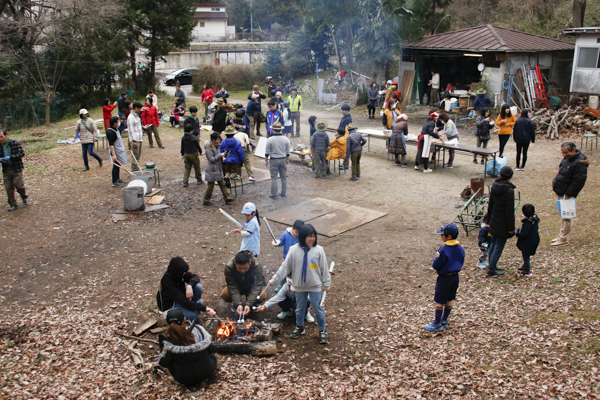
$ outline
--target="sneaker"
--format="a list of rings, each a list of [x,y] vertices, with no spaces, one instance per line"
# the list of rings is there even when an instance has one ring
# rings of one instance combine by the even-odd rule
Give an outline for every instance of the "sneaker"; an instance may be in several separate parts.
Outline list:
[[[532,272],[531,271],[527,272],[525,271],[521,271],[520,274],[522,276],[528,277],[532,276]]]
[[[256,135],[259,136],[264,136],[259,132],[257,132]]]
[[[315,321],[313,316],[308,312],[305,317],[305,321],[308,323],[313,323]]]
[[[305,330],[303,326],[296,326],[296,327],[292,333],[290,334],[290,338],[295,339],[299,338],[300,335],[305,334]]]
[[[291,311],[283,311],[277,315],[277,318],[282,320],[293,314],[293,312]]]
[[[123,184],[118,182],[119,181],[112,183],[112,186],[115,187],[123,187]]]
[[[30,204],[30,200],[28,199],[21,199],[23,200],[23,204],[26,205],[26,206]]]
[[[179,129],[179,125],[175,125],[175,128],[178,129]]]
[[[231,179],[237,180],[241,180],[241,176],[239,175],[237,175],[233,178]]]
[[[425,326],[425,329],[431,332],[438,332],[443,331],[444,328],[442,324],[441,323],[435,324],[436,323],[432,323],[430,324]]]
[[[357,174],[357,178],[360,178],[360,176],[361,175]]]
[[[250,182],[254,182],[257,180],[255,178],[251,177],[248,178]]]
[[[409,166],[408,165],[407,163],[401,163],[401,167],[405,168]]]
[[[321,179],[321,177],[320,176],[316,176],[315,179]]]
[[[275,199],[279,197],[276,195],[274,196],[272,195],[267,196],[272,199]]]
[[[226,205],[228,205],[234,202],[236,200],[232,199],[226,199],[225,202]]]
[[[569,244],[569,240],[567,239],[561,239],[559,238],[558,240],[551,243],[551,246],[555,246],[553,247],[567,245]]]
[[[12,205],[14,206],[10,206],[7,211],[13,211],[17,209],[18,209],[18,205]]]
[[[190,185],[187,183],[183,183],[183,187],[187,187]]]
[[[429,173],[433,172],[433,170],[429,168],[425,170],[423,170],[423,173]]]
[[[319,334],[319,343],[322,344],[328,344],[328,335],[326,331],[320,331]]]
[[[522,273],[520,272],[524,271],[524,267],[522,266],[518,268],[517,273]]]
[[[487,277],[491,277],[504,275],[504,272],[505,271],[496,269],[497,270],[488,270],[487,275]]]
[[[103,160],[101,159],[98,160],[99,164],[100,169],[103,165]]]
[[[204,182],[202,179],[201,181],[197,181],[197,185],[201,185],[205,183]]]
[[[516,167],[515,166],[514,171],[519,171],[522,169],[520,167]]]
[[[225,178],[225,184],[226,188],[229,188],[227,189],[231,188],[230,178],[229,180],[229,178]]]
[[[351,181],[357,181],[357,179],[355,178],[350,178]]]
[[[444,168],[448,169],[452,169],[453,167],[453,165],[448,163],[444,165]]]
[[[326,175],[322,175],[321,178],[322,179],[326,179]]]
[[[478,164],[478,162],[475,158],[473,161],[474,164]]]
[[[561,239],[557,237],[557,238],[552,239],[551,242],[552,243],[554,243],[560,240]]]
[[[279,192],[279,196],[283,197],[287,197],[287,195],[280,193]]]
[[[440,322],[443,328],[443,329],[447,329],[449,325],[447,320],[441,320],[441,322]]]
[[[209,202],[203,202],[202,204],[205,206],[210,206],[214,204],[215,203]]]
[[[81,171],[84,172],[89,171],[89,167],[83,167],[85,168]]]
[[[280,283],[274,290],[274,293],[277,293],[281,290],[282,286]]]
[[[476,265],[478,268],[483,269],[488,267],[484,264],[486,263],[479,262]]]
[[[414,169],[417,170],[419,170],[419,166],[415,165]]]
[[[394,165],[396,166],[400,166],[403,164],[399,163],[396,163],[395,161]]]
[[[484,158],[483,160],[482,158],[480,164],[483,165],[485,164]]]
[[[119,178],[117,181],[118,182],[122,184],[123,184],[127,183]]]

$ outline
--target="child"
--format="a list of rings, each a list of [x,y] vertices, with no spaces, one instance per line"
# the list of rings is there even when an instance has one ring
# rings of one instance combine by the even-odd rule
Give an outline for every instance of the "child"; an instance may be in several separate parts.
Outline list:
[[[357,181],[357,178],[360,178],[360,162],[362,151],[363,146],[367,142],[361,134],[357,132],[356,127],[349,123],[348,129],[350,133],[347,138],[347,144],[346,157],[350,157],[352,162],[351,168],[352,172],[352,177],[349,179],[352,181]]]
[[[118,131],[122,134],[127,131],[127,126],[126,119],[124,116],[120,116],[119,118],[119,122]]]
[[[183,104],[179,104],[175,103],[173,109],[170,114],[170,126],[178,129],[179,127],[179,123],[180,117],[182,117],[185,113],[185,109]]]
[[[272,244],[277,247],[284,246],[283,256],[284,261],[289,251],[290,247],[298,243],[298,234],[300,229],[304,224],[304,222],[300,220],[296,220],[293,225],[281,234],[280,239],[278,243],[273,241]],[[274,289],[277,294],[284,284],[286,280],[282,280],[280,284]]]
[[[489,225],[488,223],[482,222],[480,231],[478,237],[478,245],[481,251],[481,254],[478,260],[477,266],[481,269],[486,268],[490,265],[486,261],[487,259],[489,246],[491,241],[491,235]]]
[[[434,299],[436,308],[435,311],[435,319],[433,323],[426,326],[425,329],[432,332],[438,332],[448,327],[448,317],[452,308],[452,304],[455,299],[457,290],[459,285],[459,273],[464,263],[465,252],[456,239],[459,232],[457,225],[453,223],[445,223],[436,233],[441,235],[444,245],[438,249],[437,254],[432,266],[438,273]]]
[[[181,143],[181,154],[184,161],[184,166],[183,187],[189,187],[188,183],[190,175],[191,169],[193,167],[195,172],[195,176],[197,180],[197,184],[199,185],[204,183],[202,178],[199,155],[202,155],[202,151],[200,147],[198,139],[193,133],[194,127],[194,122],[186,119],[184,126],[184,134]]]
[[[310,116],[308,120],[310,127],[310,138],[311,140],[313,135],[317,130],[315,125],[317,118],[316,116],[315,116]]]
[[[315,179],[326,178],[326,164],[327,150],[330,144],[330,140],[327,133],[325,131],[327,128],[327,121],[318,121],[317,126],[317,130],[311,138],[311,150],[313,154],[313,164],[316,172]]]
[[[251,142],[245,129],[239,130],[237,129],[236,120],[241,121],[240,115],[236,113],[236,117],[234,120],[233,126],[236,127],[237,133],[235,133],[234,138],[239,141],[244,151],[244,165],[250,182],[254,182],[256,181],[253,176],[251,164],[251,158],[253,146]],[[248,129],[249,131],[249,126],[246,125]],[[243,110],[242,115],[243,117]],[[240,113],[240,111],[237,112]]]
[[[234,200],[230,198],[225,185],[221,163],[222,159],[224,158],[226,153],[220,153],[218,149],[221,142],[220,134],[213,132],[210,137],[210,140],[205,143],[206,156],[208,161],[205,172],[205,179],[208,185],[204,196],[203,205],[208,206],[213,205],[210,201],[214,187],[216,182],[219,186],[226,204],[231,204]]]
[[[273,129],[272,127],[274,123],[279,121],[281,125],[281,118],[282,118],[281,114],[276,108],[275,102],[271,100],[267,104],[269,110],[266,114],[266,118],[267,132],[269,135],[273,135]]]
[[[243,230],[239,229],[235,229],[230,233],[240,233],[243,238],[240,248],[240,250],[251,250],[256,258],[260,253],[260,225],[259,214],[254,203],[249,202],[244,205],[242,212],[245,216],[246,221],[243,226]]]
[[[328,163],[328,171],[329,169],[329,160],[337,160],[344,159],[344,165],[340,165],[339,168],[340,170],[347,169],[346,146],[348,133],[345,129],[337,129],[335,139],[331,141],[329,145],[330,149],[328,153],[326,158]],[[351,123],[349,126],[353,126]]]
[[[220,150],[223,153],[227,153],[226,158],[222,161],[225,169],[225,183],[228,188],[231,186],[230,182],[230,178],[237,179],[241,179],[241,166],[245,160],[244,151],[240,142],[232,136],[236,133],[233,125],[228,125],[225,130],[226,139],[221,143]]]
[[[284,286],[277,293],[277,294],[262,305],[257,308],[257,311],[261,312],[270,307],[276,304],[278,304],[283,311],[277,315],[277,318],[282,320],[293,314],[296,307],[295,289],[292,285],[291,277],[287,277]],[[308,307],[306,308],[305,321],[308,323],[314,323],[314,318],[308,311]]]
[[[282,112],[283,126],[284,126],[282,134],[285,136],[289,139],[292,131],[292,125],[293,123],[291,118],[291,114],[289,110],[289,103],[287,102],[283,102],[282,105]]]
[[[522,267],[518,268],[518,273],[524,276],[531,276],[530,263],[530,257],[534,256],[540,241],[539,232],[539,225],[540,219],[535,213],[535,207],[531,204],[525,204],[522,208],[522,213],[526,218],[521,221],[523,224],[521,230],[517,229],[516,234],[518,238],[517,243],[517,247],[521,250],[524,262]]]
[[[185,118],[184,123],[184,130],[187,123],[191,124],[193,129],[192,129],[191,133],[198,139],[200,139],[200,122],[197,116],[198,112],[198,110],[196,106],[191,106],[189,109],[190,115]]]

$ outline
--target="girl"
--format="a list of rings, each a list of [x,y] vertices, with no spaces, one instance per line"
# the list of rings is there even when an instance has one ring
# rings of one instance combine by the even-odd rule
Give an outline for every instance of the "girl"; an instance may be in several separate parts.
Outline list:
[[[517,145],[516,164],[515,171],[523,171],[527,160],[527,156],[528,148],[530,143],[535,143],[535,127],[533,122],[528,118],[529,110],[524,108],[520,117],[515,123],[513,131],[513,138]],[[521,165],[521,152],[523,157]]]
[[[240,250],[250,249],[256,257],[260,254],[260,220],[259,214],[254,203],[249,202],[245,204],[241,213],[245,215],[246,222],[243,225],[243,230],[239,229],[235,229],[230,233],[240,233],[243,238],[240,248]]]
[[[477,138],[477,147],[486,148],[490,139],[490,131],[495,124],[494,120],[490,116],[490,110],[486,107],[481,108],[480,114],[476,120],[476,125],[477,129],[475,134]],[[473,164],[477,164],[477,156],[478,155],[474,154]],[[484,164],[484,158],[485,157],[481,156],[481,164]]]
[[[502,158],[505,147],[510,137],[513,133],[513,127],[516,121],[516,117],[511,113],[510,107],[506,104],[503,104],[501,110],[500,114],[497,118],[496,123],[500,128],[498,134],[500,145],[499,153],[499,157]]]
[[[322,247],[317,245],[317,232],[311,224],[305,224],[299,231],[299,243],[291,247],[286,258],[277,272],[268,283],[267,287],[272,286],[291,274],[291,279],[296,291],[296,327],[290,336],[293,340],[305,333],[304,324],[307,307],[307,300],[309,299],[315,313],[319,329],[319,343],[328,344],[328,336],[326,330],[324,309],[321,305],[323,291],[327,292],[330,290],[331,280],[326,256]]]
[[[89,118],[89,112],[85,109],[80,109],[79,114],[81,119],[77,121],[73,138],[75,139],[79,136],[82,148],[82,153],[84,164],[84,172],[89,170],[88,158],[88,154],[95,158],[98,162],[100,168],[103,165],[102,160],[94,151],[94,143],[97,142],[99,132],[93,119]]]
[[[119,121],[119,117],[115,116],[110,118],[110,126],[106,132],[107,138],[109,145],[109,156],[113,165],[112,174],[112,187],[122,187],[124,183],[120,178],[120,169],[116,164],[117,160],[122,165],[126,165],[128,160],[125,148],[121,138],[121,133],[117,128]]]
[[[109,105],[110,101],[107,97],[103,103],[103,110],[104,130],[107,131],[111,126],[110,121],[109,121],[112,116],[112,112],[116,106],[117,105],[117,101],[114,102],[113,105]]]
[[[445,134],[446,138],[450,141],[454,139],[459,140],[459,134],[455,124],[448,116],[445,112],[440,115],[440,120],[444,123],[444,127],[441,133]],[[453,168],[453,163],[455,156],[455,149],[449,149],[449,158],[448,163],[444,165],[444,168]]]
[[[407,120],[408,118],[406,114],[401,114],[396,120],[392,126],[392,137],[389,141],[388,153],[394,154],[395,158],[395,165],[403,167],[408,167],[408,164],[406,162],[406,152],[405,137],[408,133],[408,129]],[[398,160],[400,154],[402,157],[402,163]]]
[[[522,253],[523,259],[523,266],[518,269],[518,273],[524,276],[531,276],[530,263],[530,257],[535,254],[540,241],[539,232],[539,225],[540,219],[535,213],[535,207],[531,204],[525,204],[522,208],[522,212],[525,217],[521,222],[523,223],[522,228],[516,230],[517,242],[517,246]]]
[[[174,308],[167,312],[166,320],[169,325],[165,336],[159,335],[159,345],[161,349],[158,359],[158,364],[168,369],[175,380],[180,383],[187,386],[194,386],[213,373],[217,365],[217,361],[213,351],[209,349],[211,342],[211,336],[202,326],[195,323],[186,327],[186,318],[181,310]]]
[[[213,91],[208,84],[204,83],[204,88],[201,95],[201,102],[203,103],[205,112],[205,116],[209,115],[208,114],[210,104],[213,102],[214,93]],[[220,96],[225,101],[226,98],[224,98]]]
[[[429,158],[432,138],[439,138],[437,131],[438,129],[436,125],[439,117],[438,112],[432,112],[423,127],[421,133],[418,138],[418,144],[417,155],[415,161],[415,170],[419,170],[419,165],[422,161],[424,167],[423,173],[431,173],[432,171],[429,167]]]
[[[385,111],[384,112],[384,117],[382,121],[383,125],[384,125],[384,129],[392,129],[392,125],[396,120],[398,116],[398,115],[395,110],[395,103],[392,101],[388,101],[388,103]]]
[[[375,110],[377,105],[378,95],[377,83],[376,82],[372,82],[372,83],[368,90],[368,100],[369,102],[368,107],[369,115],[369,119],[375,119]]]
[[[289,103],[287,102],[283,102],[282,105],[283,109],[282,113],[283,119],[283,123],[284,127],[282,132],[284,136],[286,136],[289,140],[292,129],[292,124],[291,115],[289,109]]]

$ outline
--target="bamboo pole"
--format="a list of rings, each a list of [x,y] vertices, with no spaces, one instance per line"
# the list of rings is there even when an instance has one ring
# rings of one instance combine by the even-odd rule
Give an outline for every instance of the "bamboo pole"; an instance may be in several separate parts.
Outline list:
[[[137,165],[140,172],[142,171],[141,167],[140,167],[139,163],[136,158],[132,150],[130,150],[130,152],[132,156],[135,161],[136,165]]]

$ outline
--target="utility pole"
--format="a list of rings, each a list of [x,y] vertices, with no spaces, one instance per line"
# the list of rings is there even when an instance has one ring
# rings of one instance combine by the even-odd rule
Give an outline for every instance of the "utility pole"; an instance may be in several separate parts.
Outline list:
[[[251,38],[253,41],[253,14],[252,16],[253,10],[253,2],[254,1],[250,0],[251,14],[251,30],[250,28],[251,34]]]

